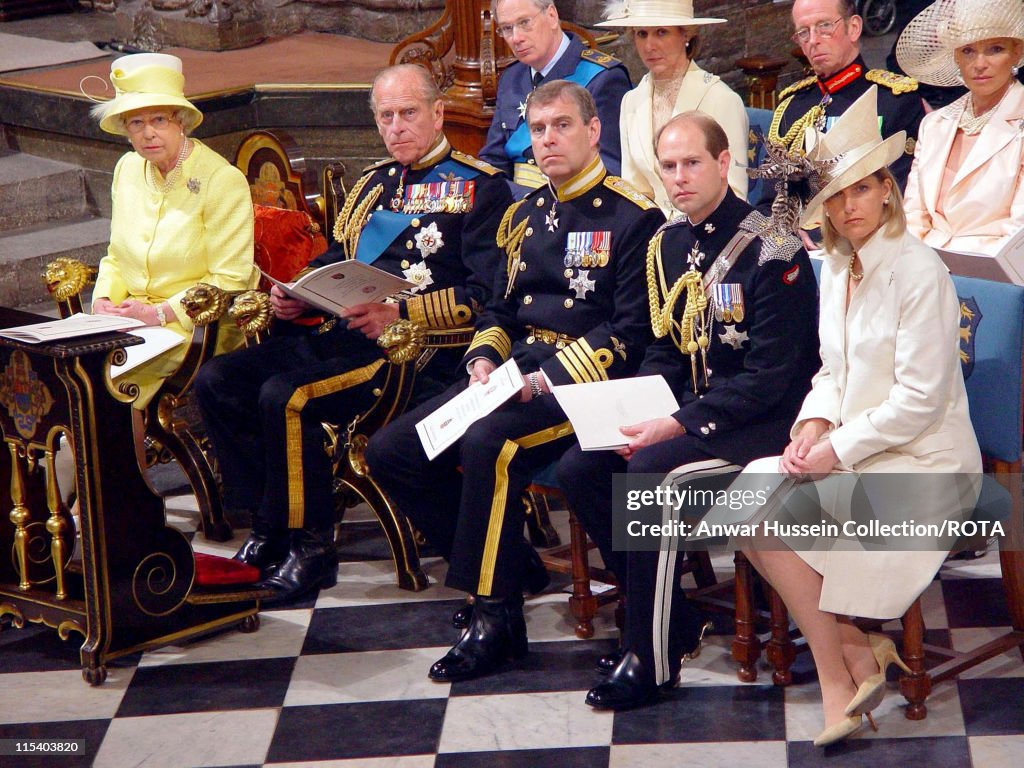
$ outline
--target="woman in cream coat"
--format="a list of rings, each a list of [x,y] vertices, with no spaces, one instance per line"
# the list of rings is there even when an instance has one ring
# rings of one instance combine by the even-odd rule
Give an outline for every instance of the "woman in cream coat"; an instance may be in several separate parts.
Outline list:
[[[1024,224],[1024,185],[1021,177],[1024,164],[1024,88],[1015,77],[1024,53],[1024,3],[998,0],[939,0],[916,17],[906,28],[897,45],[897,56],[905,71],[922,82],[943,86],[966,84],[969,92],[952,104],[927,115],[920,125],[914,160],[906,191],[908,229],[915,235],[936,248],[994,255]],[[937,46],[934,29],[940,30]]]
[[[817,225],[824,207],[825,258],[820,283],[820,332],[822,365],[792,430],[792,440],[782,457],[756,461],[743,471],[748,477],[779,472],[799,482],[780,510],[792,514],[790,500],[815,499],[810,521],[833,518],[839,525],[850,518],[853,485],[870,494],[881,486],[887,495],[872,496],[873,511],[886,522],[960,520],[975,502],[982,461],[970,420],[959,358],[959,304],[951,279],[937,254],[906,231],[898,187],[886,166],[900,156],[906,139],[902,132],[883,141],[879,133],[873,86],[824,134],[818,134],[810,156],[823,164],[831,180],[805,209],[803,226]],[[866,551],[858,540],[782,539],[791,548],[745,548],[751,562],[779,593],[811,647],[822,689],[825,729],[814,743],[823,746],[850,735],[880,702],[885,689],[885,666],[898,659],[891,641],[883,635],[865,635],[847,617],[856,616],[889,619],[901,616],[932,580],[952,542],[906,541],[921,551],[893,551],[896,546]],[[902,473],[888,481],[871,473]],[[821,478],[811,490],[799,480]]]
[[[670,218],[678,215],[662,183],[654,150],[657,133],[672,116],[689,110],[699,110],[715,118],[726,132],[733,163],[728,175],[729,186],[742,200],[747,198],[748,119],[742,99],[718,77],[701,69],[693,60],[699,52],[698,26],[723,23],[724,19],[694,18],[692,0],[633,0],[629,3],[609,2],[605,12],[606,20],[596,26],[630,28],[640,58],[649,70],[637,86],[623,97],[620,112],[620,130],[622,157],[621,176],[656,202]]]

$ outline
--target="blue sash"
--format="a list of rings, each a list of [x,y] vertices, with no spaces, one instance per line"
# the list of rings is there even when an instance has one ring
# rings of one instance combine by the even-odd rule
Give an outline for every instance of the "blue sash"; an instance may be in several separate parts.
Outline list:
[[[355,258],[370,265],[410,226],[413,219],[424,214],[405,214],[384,209],[373,212],[361,232]],[[480,175],[479,171],[449,158],[433,167],[424,178],[416,183],[430,183],[444,181],[443,175],[454,174],[468,181]]]
[[[505,145],[505,152],[511,162],[522,162],[525,158],[525,152],[531,145],[528,126],[525,120],[521,118],[516,129],[510,136]],[[604,67],[589,61],[581,59],[573,73],[563,79],[585,87],[601,72],[606,71]]]

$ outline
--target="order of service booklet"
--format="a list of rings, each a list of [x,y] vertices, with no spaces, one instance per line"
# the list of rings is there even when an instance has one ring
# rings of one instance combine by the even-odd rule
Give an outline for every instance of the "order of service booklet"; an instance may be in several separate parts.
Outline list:
[[[400,292],[415,287],[414,283],[360,261],[348,260],[323,266],[304,275],[299,279],[290,283],[283,282],[260,270],[265,277],[280,288],[288,296],[304,301],[322,311],[332,314],[339,314],[342,310],[362,304],[379,302]]]
[[[140,327],[145,324],[140,320],[112,315],[100,315],[77,313],[66,318],[4,329],[0,330],[0,336],[31,344],[44,343],[94,334]]]
[[[426,455],[431,460],[456,442],[474,422],[491,413],[521,390],[523,386],[523,377],[514,359],[511,358],[489,375],[487,384],[474,383],[416,424],[416,428]]]
[[[572,424],[582,450],[614,450],[628,445],[628,438],[620,432],[620,427],[634,425],[644,421],[673,415],[680,408],[664,376],[656,375],[552,387],[552,392]]]
[[[143,339],[145,343],[125,347],[126,359],[122,365],[111,366],[111,377],[115,378],[122,375],[165,352],[178,346],[185,342],[186,338],[167,328],[156,326],[148,326],[140,328],[134,328],[127,332]]]

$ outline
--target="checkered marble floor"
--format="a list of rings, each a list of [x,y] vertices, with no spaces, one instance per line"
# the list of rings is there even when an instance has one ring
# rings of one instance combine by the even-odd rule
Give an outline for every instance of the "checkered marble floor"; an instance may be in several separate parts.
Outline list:
[[[585,691],[596,681],[591,666],[598,655],[613,649],[615,633],[610,608],[601,612],[593,641],[575,639],[561,582],[525,604],[531,652],[525,660],[487,679],[453,684],[432,683],[425,671],[458,637],[447,621],[462,596],[442,587],[445,563],[428,559],[424,565],[434,585],[417,595],[396,588],[384,544],[367,518],[350,514],[345,525],[350,537],[337,586],[292,608],[263,612],[259,631],[249,635],[231,631],[188,645],[139,654],[112,664],[106,684],[93,689],[81,680],[75,638],[64,644],[53,630],[38,626],[0,631],[0,739],[77,738],[87,741],[82,757],[7,757],[0,764],[14,768],[33,766],[334,766],[338,768],[547,768],[714,766],[910,766],[1017,768],[1024,764],[1024,665],[1019,653],[1002,655],[933,690],[926,721],[906,721],[894,682],[876,717],[880,731],[866,731],[827,751],[810,744],[823,725],[817,686],[808,654],[799,654],[790,688],[773,687],[766,668],[754,684],[738,683],[724,629],[683,672],[683,684],[655,706],[623,713],[595,712],[584,704]],[[1008,623],[995,555],[947,566],[924,596],[928,640],[950,641],[961,649],[979,645]],[[184,530],[194,530],[193,499],[169,498],[169,519]],[[233,542],[213,545],[196,536],[197,550],[231,555],[243,533]],[[726,575],[730,564],[724,558],[715,567]]]

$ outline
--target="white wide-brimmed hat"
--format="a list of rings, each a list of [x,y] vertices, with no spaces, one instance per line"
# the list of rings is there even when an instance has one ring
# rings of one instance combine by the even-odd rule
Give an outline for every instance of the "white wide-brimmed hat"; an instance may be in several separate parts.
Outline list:
[[[93,114],[100,119],[99,127],[105,132],[121,135],[127,135],[122,120],[118,119],[121,115],[140,109],[160,107],[183,108],[191,112],[195,118],[194,126],[200,124],[203,118],[202,113],[184,97],[184,79],[181,60],[172,54],[142,53],[120,57],[111,63],[110,80],[115,89],[114,98],[93,107]]]
[[[807,156],[817,167],[822,183],[818,191],[804,209],[800,223],[803,228],[810,229],[821,225],[822,204],[830,197],[851,184],[891,164],[905,152],[906,132],[901,131],[885,139],[881,137],[877,107],[877,86],[873,85],[841,114],[827,133],[808,127],[805,138]]]
[[[693,0],[610,0],[606,5],[603,15],[605,20],[595,25],[599,27],[656,27],[689,26],[723,23],[728,20],[717,18],[694,18]]]
[[[1020,0],[937,0],[911,20],[902,33],[897,43],[896,54],[900,66],[907,74],[921,82],[943,87],[963,85],[959,69],[954,59],[954,51],[970,43],[997,38],[1013,38],[1024,41],[1024,2]],[[1024,63],[1024,53],[1017,65]]]

